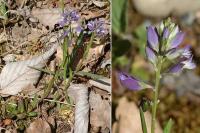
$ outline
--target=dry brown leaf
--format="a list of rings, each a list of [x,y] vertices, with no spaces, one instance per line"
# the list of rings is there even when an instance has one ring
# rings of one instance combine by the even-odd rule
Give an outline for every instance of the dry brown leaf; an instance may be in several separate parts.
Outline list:
[[[105,14],[103,13],[105,12],[94,12],[87,10],[85,11],[83,11],[81,16],[82,18],[87,20],[97,18]]]
[[[37,119],[31,123],[29,127],[26,129],[26,133],[52,133],[52,130],[50,124],[49,126],[49,122],[46,121],[41,119],[42,118],[39,118]]]
[[[63,60],[63,51],[61,47],[59,46],[58,46],[56,54],[56,58],[59,60]],[[71,54],[73,50],[73,47],[71,46],[69,46],[68,49],[69,54]]]
[[[119,100],[119,104],[116,110],[116,114],[117,122],[114,123],[113,128],[113,133],[142,133],[141,123],[139,110],[135,103],[134,102],[130,102],[124,97]],[[147,128],[148,132],[150,132],[151,124],[151,114],[148,112],[147,112],[143,115],[145,115],[146,125],[147,123]],[[158,133],[162,133],[162,130],[158,122],[156,124],[156,128],[155,132]]]
[[[4,125],[7,126],[11,124],[12,122],[12,120],[10,119],[7,119],[3,120]]]
[[[0,75],[0,93],[2,96],[15,95],[20,92],[29,85],[34,84],[38,81],[39,75],[40,77],[41,72],[29,67],[43,68],[51,55],[55,52],[58,44],[54,44],[50,50],[46,52],[42,55],[35,57],[34,57],[31,59],[22,61],[14,62],[9,63],[4,66]]]
[[[28,40],[27,35],[31,33],[31,31],[27,23],[23,21],[21,24],[23,25],[21,26],[18,25],[20,24],[15,24],[15,25],[12,29],[12,39],[18,42],[23,42],[27,40],[27,38]]]
[[[74,133],[88,133],[89,114],[89,110],[88,95],[88,87],[84,84],[72,84],[68,89],[68,94],[75,102],[75,120],[74,129]]]
[[[35,94],[41,90],[41,89],[36,87],[32,84],[29,84],[29,85],[22,89],[22,93],[26,95],[30,95],[30,96]]]
[[[44,25],[44,26],[48,26],[52,29],[53,29],[55,24],[56,24],[60,21],[61,17],[61,9],[57,8],[47,9],[49,8],[45,9],[42,9],[37,8],[33,9],[31,13],[33,16],[34,17],[40,20],[38,21]]]
[[[104,77],[102,78],[97,80],[91,79],[90,79],[88,83],[91,85],[99,88],[110,93],[111,93],[111,79],[106,77]]]
[[[101,132],[105,132],[107,129],[111,129],[111,116],[110,114],[111,110],[111,106],[107,100],[103,100],[99,94],[97,94],[93,91],[91,91],[89,99],[90,107],[91,108],[90,113],[90,123],[92,127],[93,128],[97,128],[101,129]]]
[[[95,0],[92,1],[95,6],[96,4],[96,6],[101,8],[109,4],[108,3],[108,2],[99,1]]]
[[[8,38],[7,37],[6,32],[2,32],[0,35],[0,44],[6,42]]]
[[[88,62],[93,61],[99,58],[99,55],[100,57],[103,53],[104,45],[99,45],[95,46],[89,49],[88,55],[86,61],[83,62]]]
[[[19,7],[22,5],[24,0],[16,0],[16,5]]]
[[[28,41],[32,41],[32,42],[36,41],[43,35],[43,31],[35,28],[31,28],[31,35],[30,33],[27,37]]]

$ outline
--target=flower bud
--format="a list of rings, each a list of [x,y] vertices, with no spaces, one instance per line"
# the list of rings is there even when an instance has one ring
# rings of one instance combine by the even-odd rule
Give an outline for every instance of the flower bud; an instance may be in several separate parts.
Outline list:
[[[188,58],[183,58],[180,60],[181,61],[171,67],[169,70],[169,73],[179,73],[184,69],[193,69],[197,66],[196,65],[192,60],[192,57]]]
[[[180,45],[184,38],[184,35],[186,35],[182,32],[178,32],[180,33],[177,33],[175,37],[174,37],[170,43],[170,49],[176,48]]]
[[[156,60],[157,60],[155,53],[149,46],[146,46],[146,50],[145,50],[147,57],[148,60],[154,64],[156,64]]]
[[[137,79],[136,78],[129,75],[125,73],[121,72],[119,74],[119,78],[120,82],[122,85],[123,86],[127,88],[128,89],[136,91],[137,90],[141,90],[147,88],[151,88],[153,87]]]
[[[122,85],[127,88],[131,90],[138,90],[142,89],[139,83],[139,82],[140,81],[135,78],[127,74],[121,72],[120,74],[119,72],[119,78]]]
[[[154,27],[150,26],[147,28],[147,41],[150,47],[156,51],[158,52],[159,48],[158,34],[157,33]]]

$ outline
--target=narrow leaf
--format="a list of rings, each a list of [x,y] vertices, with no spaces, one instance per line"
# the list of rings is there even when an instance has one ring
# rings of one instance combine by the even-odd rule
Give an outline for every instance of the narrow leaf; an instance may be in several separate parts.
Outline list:
[[[112,28],[115,33],[118,34],[125,31],[126,30],[127,20],[126,13],[127,5],[128,1],[126,0],[112,0]]]
[[[143,133],[147,133],[147,128],[145,120],[144,113],[141,107],[139,108],[140,112],[140,115],[142,127]]]
[[[173,123],[172,119],[171,120],[171,117],[167,123],[164,128],[164,132],[162,133],[170,133]]]

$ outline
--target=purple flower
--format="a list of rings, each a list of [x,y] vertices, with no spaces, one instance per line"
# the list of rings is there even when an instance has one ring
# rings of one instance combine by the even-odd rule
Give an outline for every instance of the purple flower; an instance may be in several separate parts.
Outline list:
[[[183,68],[188,69],[193,69],[197,66],[196,65],[193,61],[193,57],[189,57],[191,58],[186,59],[188,60],[182,61],[182,64],[184,64]]]
[[[196,65],[192,60],[192,57],[188,58],[183,58],[180,60],[181,61],[171,67],[169,70],[169,73],[178,73],[182,71],[184,69],[193,69],[197,66]]]
[[[178,58],[179,56],[179,60],[178,63],[174,65],[169,69],[169,73],[178,73],[182,71],[184,69],[193,69],[197,66],[196,65],[193,61],[193,59],[192,54],[190,48],[192,48],[188,45],[184,47],[184,48],[176,50],[170,55],[167,57],[173,56],[172,60],[174,58]]]
[[[72,21],[78,21],[80,17],[78,13],[76,12],[78,11],[73,11],[71,12],[70,13],[70,17]]]
[[[135,78],[129,75],[122,72],[120,73],[119,74],[120,83],[125,87],[131,90],[138,90],[142,89],[141,85],[139,84],[139,80],[138,80]]]
[[[163,35],[164,40],[165,39],[169,39],[168,38],[170,34],[169,30],[167,29],[169,28],[164,28]]]
[[[79,16],[77,11],[64,11],[63,15],[62,13],[62,18],[60,22],[59,23],[60,27],[64,27],[64,26],[69,24],[73,22],[74,21],[78,21],[80,17],[81,16]]]
[[[83,29],[79,24],[75,29],[76,33],[79,35]]]
[[[149,61],[151,61],[154,65],[156,62],[156,56],[154,51],[150,48],[148,47],[150,46],[146,46],[146,51],[145,49],[147,57]]]
[[[182,71],[184,64],[180,63],[177,64],[173,66],[169,69],[169,73],[180,73]]]
[[[76,33],[74,34],[79,35],[80,33],[83,29],[80,22],[79,21],[80,16],[77,11],[64,11],[64,13],[62,15],[62,19],[59,23],[60,27],[64,27],[64,31],[65,29],[64,33],[61,38],[62,39],[67,36],[69,36],[69,34]]]
[[[180,31],[178,26],[176,24],[172,23],[170,19],[168,19],[159,25],[161,26],[159,27],[155,27],[151,26],[147,27],[147,42],[145,52],[146,50],[146,55],[149,61],[153,63],[156,70],[158,63],[163,63],[168,62],[165,64],[171,63],[175,64],[170,69],[166,68],[166,69],[170,71],[167,72],[175,73],[179,72],[183,69],[194,69],[196,66],[194,62],[192,60],[192,53],[190,49],[190,46],[188,45],[183,48],[179,47],[183,40],[185,35],[186,34],[181,31]]]
[[[66,25],[67,21],[67,19],[66,21],[63,17],[62,20],[59,22],[58,23],[60,27],[64,27]]]
[[[191,47],[190,45],[187,45],[183,48],[177,48],[171,49],[167,52],[166,57],[171,60],[172,60],[178,57],[186,58],[190,58],[192,56]]]
[[[175,59],[181,55],[182,54],[182,50],[175,48],[173,49],[171,49],[167,51],[166,56],[169,60],[171,60]]]
[[[121,72],[119,74],[119,78],[120,82],[122,85],[123,86],[131,90],[139,90],[147,88],[151,88],[152,90],[152,86],[149,85],[137,79],[136,78],[129,75],[125,73]]]
[[[157,33],[154,27],[150,26],[147,28],[147,41],[150,47],[156,51],[158,52],[159,48],[158,34]]]
[[[173,40],[172,40],[170,45],[170,49],[175,48],[176,48],[180,45],[184,38],[184,34],[185,35],[183,32],[178,32],[180,33],[177,33]]]
[[[96,34],[100,36],[102,36],[108,34],[108,32],[104,27],[100,27],[100,28],[96,30]]]
[[[67,31],[66,29],[60,38],[60,39],[64,39],[67,35],[68,37],[70,32],[67,28]]]
[[[88,29],[92,32],[96,33],[98,37],[99,36],[103,36],[107,34],[108,34],[108,32],[106,28],[105,29],[105,25],[104,21],[96,19],[93,21],[89,21],[87,25]]]
[[[94,31],[95,29],[95,21],[89,21],[87,25],[87,26],[90,31]]]
[[[190,58],[192,55],[192,53],[190,49],[191,49],[191,46],[190,45],[186,45],[183,49],[183,51],[182,56],[188,58]]]

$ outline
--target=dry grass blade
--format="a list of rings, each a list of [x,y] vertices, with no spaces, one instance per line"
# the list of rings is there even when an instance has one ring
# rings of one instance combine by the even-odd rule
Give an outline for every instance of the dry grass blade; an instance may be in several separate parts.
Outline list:
[[[93,86],[97,87],[110,93],[111,93],[111,79],[105,77],[97,80],[91,80],[93,79],[89,80],[89,84]]]
[[[30,68],[30,66],[33,67],[40,68],[44,67],[50,56],[56,51],[57,45],[56,43],[55,45],[53,45],[51,49],[43,54],[43,55],[38,56],[31,59],[22,61],[14,62],[6,64],[2,71],[0,75],[0,93],[2,96],[15,95],[20,92],[27,86],[31,84],[35,84],[38,80],[39,77],[41,73],[40,71]]]
[[[75,120],[74,129],[74,133],[88,133],[89,114],[89,110],[88,93],[88,87],[86,85],[82,84],[72,84],[68,89],[68,93],[70,97],[72,97],[75,102]]]

